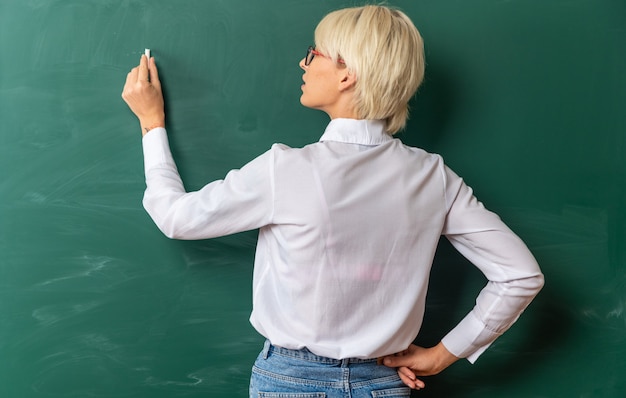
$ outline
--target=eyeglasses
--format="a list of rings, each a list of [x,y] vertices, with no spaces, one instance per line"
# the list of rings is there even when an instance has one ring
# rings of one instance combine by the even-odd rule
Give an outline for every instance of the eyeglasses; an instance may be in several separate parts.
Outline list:
[[[307,51],[304,63],[305,66],[309,66],[315,56],[319,56],[327,58],[329,58],[329,57],[315,50],[314,46],[309,46],[307,50]],[[346,63],[343,59],[339,58],[337,63],[344,64]]]

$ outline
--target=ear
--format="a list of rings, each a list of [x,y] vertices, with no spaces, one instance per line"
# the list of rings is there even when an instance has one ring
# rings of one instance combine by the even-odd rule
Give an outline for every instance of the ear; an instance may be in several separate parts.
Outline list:
[[[339,89],[340,92],[346,91],[351,89],[355,86],[357,79],[355,73],[352,71],[348,70],[348,68],[344,68],[340,76]]]

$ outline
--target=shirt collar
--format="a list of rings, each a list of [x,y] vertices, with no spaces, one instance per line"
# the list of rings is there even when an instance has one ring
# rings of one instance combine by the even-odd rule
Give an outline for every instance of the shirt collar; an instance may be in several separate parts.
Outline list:
[[[384,131],[385,124],[383,120],[363,120],[339,118],[331,120],[319,141],[332,141],[355,144],[368,145],[379,145],[394,139]]]

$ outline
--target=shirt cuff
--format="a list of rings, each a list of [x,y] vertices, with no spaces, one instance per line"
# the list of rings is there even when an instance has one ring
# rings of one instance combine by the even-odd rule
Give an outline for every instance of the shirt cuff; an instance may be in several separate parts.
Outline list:
[[[176,168],[171,152],[166,131],[164,127],[158,127],[151,130],[143,136],[142,141],[144,156],[144,166],[146,171],[157,166],[161,166],[165,165]]]
[[[443,345],[454,355],[460,358],[466,358],[472,365],[478,358],[501,334],[487,329],[483,323],[479,320],[470,312],[459,324],[442,339]]]

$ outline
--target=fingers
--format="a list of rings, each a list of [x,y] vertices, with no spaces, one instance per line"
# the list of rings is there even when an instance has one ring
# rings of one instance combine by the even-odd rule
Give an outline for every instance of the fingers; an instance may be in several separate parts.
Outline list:
[[[383,360],[383,364],[388,367],[392,367],[392,368],[404,366],[410,366],[411,364],[411,358],[406,356],[395,354],[393,356],[389,356],[384,358]]]
[[[419,358],[421,353],[423,352],[423,348],[412,344],[405,350],[389,356],[385,357],[383,362],[385,366],[392,367],[397,367],[406,366],[410,368],[416,368],[416,362]]]
[[[405,367],[399,367],[398,370],[398,374],[405,385],[406,385],[410,388],[419,390],[420,389],[425,388],[425,383],[421,380],[416,378],[415,374],[409,369]]]
[[[149,59],[144,55],[142,55],[138,66],[134,67],[127,75],[127,77],[123,91],[122,97],[127,97],[131,92],[135,92],[146,88],[152,86],[160,93],[161,91],[161,86],[158,74],[158,70],[153,57]]]
[[[418,379],[416,380],[412,380],[403,375],[399,375],[403,383],[408,387],[412,389],[419,390],[425,388],[425,383],[422,381]]]
[[[414,389],[414,381],[407,377],[403,374],[399,373],[399,376],[402,382],[408,387],[412,389]]]
[[[127,75],[127,76],[123,91],[124,92],[128,91],[128,90],[136,81],[136,69],[132,69]]]
[[[416,376],[415,375],[409,368],[405,367],[399,367],[397,370],[399,375],[404,376],[412,381],[416,380]]]
[[[122,97],[126,99],[128,95],[133,89],[137,83],[142,80],[139,77],[139,72],[141,68],[141,63],[144,57],[143,55],[140,61],[140,65],[130,70],[130,71],[127,75],[126,81],[122,93]]]
[[[150,58],[148,67],[150,80],[153,85],[160,91],[161,87],[160,79],[159,78],[158,69],[156,65],[154,57]]]
[[[138,69],[139,68],[135,67],[127,74],[127,76],[125,84],[123,88],[122,94],[122,98],[127,102],[129,97],[134,90],[137,82]]]
[[[149,77],[148,60],[146,56],[142,54],[140,61],[140,63],[138,67],[138,81],[149,81]]]

